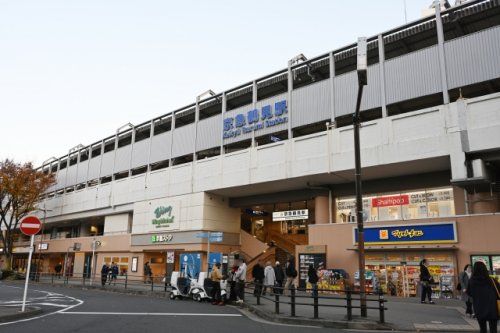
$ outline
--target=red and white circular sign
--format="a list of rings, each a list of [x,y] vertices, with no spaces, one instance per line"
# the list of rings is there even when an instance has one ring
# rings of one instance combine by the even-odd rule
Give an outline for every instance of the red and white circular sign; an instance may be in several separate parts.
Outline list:
[[[41,229],[42,224],[40,220],[35,216],[28,216],[24,218],[23,219],[20,224],[20,229],[22,233],[29,236],[37,234]]]

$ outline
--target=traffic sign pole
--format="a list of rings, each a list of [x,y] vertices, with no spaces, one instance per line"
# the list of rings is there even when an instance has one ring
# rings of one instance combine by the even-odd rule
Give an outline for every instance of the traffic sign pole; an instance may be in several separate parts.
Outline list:
[[[207,244],[207,264],[208,262],[207,274],[209,274],[210,270],[210,231],[208,231]]]
[[[31,265],[31,261],[33,252],[34,244],[34,235],[31,235],[30,246],[28,262],[27,267],[26,275],[25,280],[25,284],[23,298],[22,308],[22,312],[25,312],[25,307],[27,294],[29,277],[30,273]]]
[[[26,235],[31,237],[30,241],[30,245],[29,254],[26,272],[24,294],[23,292],[22,312],[25,312],[26,299],[30,274],[32,256],[34,248],[34,237],[41,229],[42,224],[40,220],[35,216],[27,216],[21,221],[20,225],[20,229],[22,233]]]

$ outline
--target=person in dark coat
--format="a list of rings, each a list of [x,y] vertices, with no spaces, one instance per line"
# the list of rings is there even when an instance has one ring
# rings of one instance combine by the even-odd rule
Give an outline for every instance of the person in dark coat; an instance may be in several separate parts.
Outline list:
[[[110,272],[109,266],[105,263],[104,263],[101,270],[101,282],[102,286],[105,286],[108,276],[109,270]]]
[[[468,294],[472,299],[474,312],[479,324],[481,333],[487,333],[487,323],[489,323],[490,332],[495,333],[497,332],[497,322],[499,318],[497,307],[497,300],[499,297],[500,286],[498,282],[490,277],[485,264],[479,261],[474,264],[472,274],[466,289]]]
[[[285,286],[284,289],[284,295],[286,295],[288,290],[288,289],[295,288],[295,286],[294,281],[298,274],[297,270],[295,268],[295,261],[294,256],[290,257],[286,264],[285,270],[286,280]]]
[[[461,297],[462,301],[464,301],[466,305],[466,314],[471,316],[471,318],[473,314],[472,307],[472,299],[467,293],[467,287],[472,274],[472,266],[468,263],[464,268],[464,269],[459,275],[459,281],[461,288]]]
[[[433,279],[427,267],[428,265],[427,259],[423,259],[420,263],[420,273],[421,295],[421,303],[426,303],[425,299],[427,295],[430,304],[435,304],[432,300],[432,291],[431,284],[433,283]]]
[[[282,267],[279,261],[276,261],[274,268],[276,283],[275,281],[276,289],[274,292],[276,294],[283,294],[283,288],[282,290],[283,284],[283,282],[285,278],[285,275]]]
[[[312,288],[312,295],[313,297],[317,296],[318,292],[317,288],[317,284],[319,279],[317,274],[317,270],[314,268],[313,264],[310,264],[308,268],[308,282],[311,284]]]
[[[262,293],[262,286],[265,275],[264,272],[264,267],[263,267],[261,262],[260,261],[256,263],[252,269],[252,277],[254,280],[255,287],[254,290],[254,296],[258,296],[256,295]]]

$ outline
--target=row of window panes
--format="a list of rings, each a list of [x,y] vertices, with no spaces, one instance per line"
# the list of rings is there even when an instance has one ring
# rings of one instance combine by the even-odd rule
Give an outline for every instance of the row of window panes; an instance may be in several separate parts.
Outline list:
[[[431,189],[411,192],[399,193],[387,193],[363,197],[363,210],[364,221],[406,220],[433,217],[440,217],[453,216],[455,213],[453,197],[453,193],[451,188],[441,188],[437,189]],[[340,198],[336,200],[337,216],[337,222],[341,223],[350,222],[355,222],[355,197],[349,197],[347,198]],[[381,198],[392,197],[396,199],[404,197],[407,201],[400,199],[405,202],[399,204],[376,207],[372,206],[373,201]]]

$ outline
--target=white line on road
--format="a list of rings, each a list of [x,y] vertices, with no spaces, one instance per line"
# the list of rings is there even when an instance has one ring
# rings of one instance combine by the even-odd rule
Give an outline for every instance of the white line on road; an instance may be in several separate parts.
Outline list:
[[[23,319],[8,322],[2,323],[0,323],[0,327],[1,326],[12,324],[34,320],[42,318],[59,313],[62,313],[62,311],[69,310],[84,303],[84,301],[78,299],[73,297],[68,296],[61,294],[51,292],[40,290],[32,289],[32,291],[41,292],[51,296],[57,295],[61,297],[64,297],[75,301],[77,304],[72,305],[60,310],[53,312],[34,317]],[[22,289],[21,287],[6,285],[2,283],[1,285],[7,287],[18,289]]]
[[[127,316],[125,315],[136,316],[136,315],[143,316],[204,316],[211,317],[209,316],[218,317],[242,317],[242,314],[223,314],[217,313],[219,314],[213,313],[157,313],[139,312],[135,313],[127,312],[77,312],[59,311],[58,313],[62,314],[83,315],[122,315]]]

